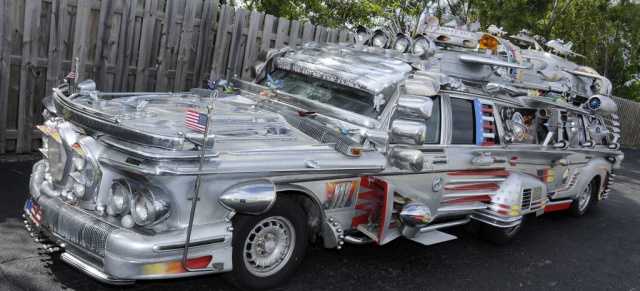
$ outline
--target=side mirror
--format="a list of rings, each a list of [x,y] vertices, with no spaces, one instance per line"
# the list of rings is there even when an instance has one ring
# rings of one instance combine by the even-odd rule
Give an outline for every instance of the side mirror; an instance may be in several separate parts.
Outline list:
[[[84,92],[95,91],[97,90],[97,86],[95,82],[94,81],[90,79],[87,79],[77,84],[77,87],[80,92]]]
[[[390,152],[389,156],[391,163],[396,167],[404,170],[421,171],[424,167],[425,162],[423,153],[419,150],[399,148],[397,147]]]
[[[425,124],[422,122],[412,121],[400,119],[393,121],[391,128],[391,136],[394,142],[399,143],[413,145],[422,145],[426,140],[426,133],[427,129]]]
[[[399,98],[397,106],[398,113],[401,118],[411,119],[416,120],[425,120],[431,118],[433,104],[433,100],[428,97],[423,97],[411,95],[404,95]]]

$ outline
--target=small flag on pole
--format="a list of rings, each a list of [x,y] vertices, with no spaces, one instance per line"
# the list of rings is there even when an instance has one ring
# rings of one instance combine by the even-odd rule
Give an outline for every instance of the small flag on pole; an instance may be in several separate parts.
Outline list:
[[[207,115],[193,110],[187,110],[185,115],[186,121],[186,127],[189,129],[194,129],[196,130],[204,133],[208,120],[208,119]]]
[[[467,15],[466,24],[467,25],[469,25],[471,22],[469,17]]]
[[[74,79],[76,78],[76,74],[74,70],[72,70],[72,71],[68,73],[68,75],[63,79]]]
[[[445,13],[442,13],[441,17],[441,21],[444,21],[442,22],[446,21],[447,17]]]
[[[476,22],[475,22],[478,28],[479,31],[481,27],[480,21],[479,23],[479,19],[477,19]]]

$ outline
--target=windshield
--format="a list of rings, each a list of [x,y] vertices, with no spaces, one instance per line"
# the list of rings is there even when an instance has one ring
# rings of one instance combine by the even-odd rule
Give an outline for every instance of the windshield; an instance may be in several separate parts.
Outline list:
[[[282,81],[278,90],[287,93],[326,104],[356,113],[370,118],[374,118],[379,114],[374,107],[374,94],[339,84],[314,78],[296,73],[287,71],[278,70],[271,74],[272,79],[277,83]],[[259,83],[266,86],[267,84],[267,78]],[[380,105],[380,111],[383,110],[384,105]]]

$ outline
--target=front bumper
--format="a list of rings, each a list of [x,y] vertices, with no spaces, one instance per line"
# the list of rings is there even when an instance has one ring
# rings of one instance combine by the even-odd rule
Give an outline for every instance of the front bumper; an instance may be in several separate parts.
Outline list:
[[[212,258],[206,266],[200,266],[208,270],[201,272],[189,272],[184,269],[181,263],[186,239],[186,231],[182,229],[167,231],[158,234],[135,227],[130,230],[121,226],[118,219],[107,216],[100,216],[67,203],[56,197],[51,197],[42,194],[36,185],[38,181],[31,181],[30,194],[24,209],[30,228],[40,235],[44,235],[65,250],[61,257],[63,261],[99,281],[107,284],[122,285],[132,284],[138,279],[153,279],[183,277],[209,273],[219,273],[231,270],[231,241],[230,222],[222,220],[199,225],[194,225],[190,243],[188,259]],[[34,167],[32,179],[42,177],[46,167]]]

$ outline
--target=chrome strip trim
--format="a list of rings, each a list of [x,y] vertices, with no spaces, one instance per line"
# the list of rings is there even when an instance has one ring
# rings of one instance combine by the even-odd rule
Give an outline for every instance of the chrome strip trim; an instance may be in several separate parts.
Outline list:
[[[156,148],[151,148],[112,137],[104,136],[99,138],[100,142],[117,150],[136,156],[147,159],[157,160],[164,159],[174,159],[195,160],[200,158],[200,151],[173,151]],[[219,151],[207,151],[205,154],[205,158],[214,158],[219,156]]]
[[[214,161],[215,168],[203,169],[202,171],[198,171],[197,167],[187,168],[182,168],[179,170],[175,170],[165,169],[158,167],[135,166],[122,161],[116,160],[102,155],[100,162],[105,165],[114,168],[146,174],[153,175],[194,175],[217,174],[233,174],[254,173],[258,172],[267,176],[270,174],[299,174],[312,172],[317,174],[332,173],[349,173],[353,172],[370,173],[376,173],[384,170],[384,166],[375,166],[352,168],[323,168],[319,169],[311,168],[281,169],[279,170],[257,171],[246,170],[240,171],[231,171],[219,172],[217,169],[221,162]]]
[[[565,199],[567,200],[561,200],[555,201],[547,200],[546,206],[549,206],[563,204],[571,203],[574,201],[570,199]]]
[[[423,233],[436,230],[453,227],[466,224],[470,221],[471,217],[467,217],[464,219],[460,220],[452,221],[436,224],[421,228],[418,233]]]
[[[78,270],[95,279],[101,282],[106,284],[124,286],[129,285],[133,285],[136,280],[118,278],[107,274],[102,271],[91,265],[86,263],[79,258],[67,252],[60,255],[61,260]]]
[[[205,240],[199,241],[194,241],[189,243],[189,248],[195,247],[216,244],[226,242],[229,237],[227,236],[225,237],[213,238]],[[170,251],[179,250],[183,250],[185,246],[185,243],[174,243],[172,244],[156,245],[152,247],[153,251],[157,252]]]
[[[488,65],[492,65],[509,68],[528,69],[528,67],[513,63],[510,63],[505,61],[493,59],[488,58],[475,55],[466,54],[462,54],[458,57],[460,61],[468,63],[475,63]]]
[[[511,217],[494,215],[490,213],[484,212],[476,212],[471,214],[471,218],[490,225],[498,227],[505,228],[511,227],[520,224],[522,220],[522,216],[517,216]]]

